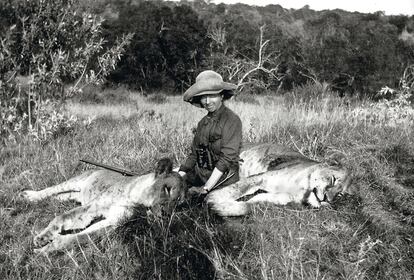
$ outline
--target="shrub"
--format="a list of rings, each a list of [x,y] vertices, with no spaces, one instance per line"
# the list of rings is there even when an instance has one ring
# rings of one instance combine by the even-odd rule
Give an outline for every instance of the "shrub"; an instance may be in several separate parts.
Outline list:
[[[47,100],[41,103],[37,112],[37,118],[35,126],[29,128],[29,135],[35,139],[41,142],[45,142],[52,138],[55,138],[60,135],[64,135],[72,131],[77,123],[78,119],[71,115],[66,115],[58,110],[50,100]]]
[[[414,85],[414,64],[406,68],[400,81],[400,85],[398,89],[393,89],[386,86],[381,89],[377,94],[378,98],[382,98],[378,102],[369,104],[355,110],[355,114],[361,119],[361,121],[391,126],[410,125],[414,122],[414,109],[411,103],[413,97]]]
[[[0,50],[0,111],[5,112],[2,116],[0,131],[1,143],[17,138],[13,134],[18,130],[25,129],[29,131],[47,129],[42,127],[39,117],[43,114],[41,106],[48,99],[48,107],[52,110],[59,110],[58,100],[62,101],[80,92],[85,85],[102,83],[104,78],[113,70],[125,47],[133,36],[129,34],[116,42],[112,47],[104,48],[104,41],[101,36],[102,19],[87,12],[80,12],[77,7],[78,0],[67,0],[47,1],[37,0],[28,2],[15,0],[11,0],[0,4],[0,15],[7,19],[0,35],[2,46]],[[65,89],[64,82],[72,82],[72,86]],[[19,79],[20,74],[26,78]]]

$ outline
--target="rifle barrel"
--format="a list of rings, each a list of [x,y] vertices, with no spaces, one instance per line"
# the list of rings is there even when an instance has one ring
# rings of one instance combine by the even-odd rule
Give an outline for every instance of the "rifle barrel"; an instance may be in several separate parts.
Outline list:
[[[217,188],[227,181],[228,180],[236,174],[233,172],[230,173],[228,173],[226,177],[220,181],[216,183],[217,184],[213,186],[210,190],[211,191]]]
[[[79,161],[96,166],[109,170],[119,173],[120,173],[125,176],[133,176],[140,175],[131,171],[120,168],[107,165],[100,163],[95,162],[90,160],[82,159]]]

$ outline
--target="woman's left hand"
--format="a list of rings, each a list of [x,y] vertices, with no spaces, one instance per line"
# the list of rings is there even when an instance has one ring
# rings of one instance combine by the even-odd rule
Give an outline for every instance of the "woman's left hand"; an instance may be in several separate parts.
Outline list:
[[[204,193],[208,193],[209,192],[211,188],[207,186],[203,186],[202,189],[206,192]]]

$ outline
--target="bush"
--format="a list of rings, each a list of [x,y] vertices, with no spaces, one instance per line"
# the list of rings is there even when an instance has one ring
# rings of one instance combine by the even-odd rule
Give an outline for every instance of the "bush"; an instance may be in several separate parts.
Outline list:
[[[406,68],[400,80],[399,88],[393,89],[386,86],[379,90],[376,96],[378,102],[368,104],[354,111],[356,115],[361,121],[365,122],[397,127],[405,125],[412,125],[414,118],[414,109],[411,102],[413,98],[414,86],[414,64]]]
[[[57,102],[77,94],[88,84],[101,84],[103,80],[115,66],[132,35],[128,35],[115,43],[112,47],[104,48],[104,41],[101,36],[102,19],[87,12],[81,13],[78,9],[78,0],[65,0],[47,1],[37,0],[28,2],[15,0],[0,3],[0,16],[7,19],[3,26],[0,38],[2,45],[0,52],[0,112],[6,112],[2,115],[0,132],[1,143],[16,139],[15,132],[22,133],[24,129],[32,133],[34,129],[38,130],[35,134],[43,134],[42,130],[48,128],[42,126],[39,118],[43,115],[41,104],[50,99],[48,107],[54,110],[60,109]],[[72,86],[65,89],[64,82],[72,82]],[[24,85],[20,81],[26,81]]]
[[[126,50],[125,56],[121,59],[119,67],[109,78],[115,83],[125,83],[134,89],[155,90],[164,89],[170,86],[176,91],[180,91],[195,78],[195,74],[201,69],[208,54],[208,48],[209,40],[206,29],[202,21],[198,19],[198,15],[189,5],[176,5],[170,6],[164,2],[146,1],[139,1],[139,5],[127,5],[119,10],[119,17],[106,25],[106,33],[109,38],[120,32],[134,32],[136,36],[132,37],[131,47]]]

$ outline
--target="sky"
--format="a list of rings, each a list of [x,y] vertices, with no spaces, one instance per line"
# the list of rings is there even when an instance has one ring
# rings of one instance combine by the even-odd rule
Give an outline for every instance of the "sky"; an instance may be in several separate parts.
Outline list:
[[[299,9],[306,5],[309,5],[311,9],[316,10],[331,9],[335,9],[337,8],[353,12],[354,11],[365,13],[372,13],[378,11],[384,11],[386,15],[395,15],[402,14],[411,16],[414,15],[414,0],[213,0],[212,2],[217,4],[223,2],[227,4],[244,3],[250,5],[255,5],[264,6],[270,4],[278,4],[285,8],[290,8]]]

